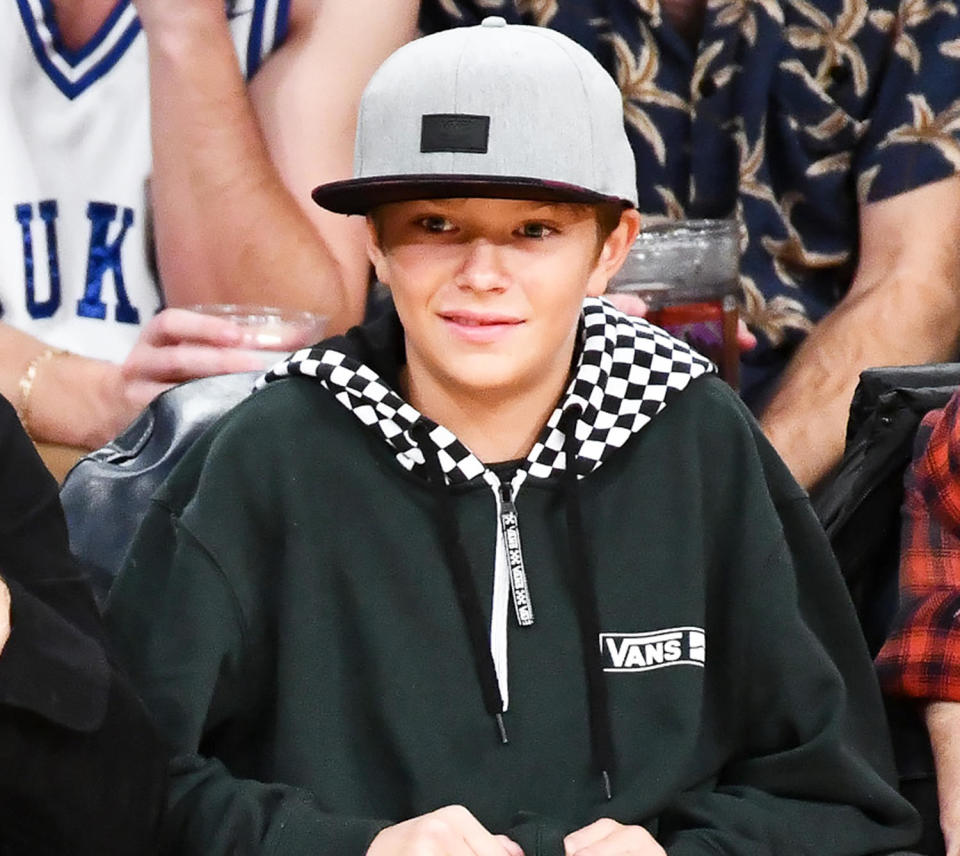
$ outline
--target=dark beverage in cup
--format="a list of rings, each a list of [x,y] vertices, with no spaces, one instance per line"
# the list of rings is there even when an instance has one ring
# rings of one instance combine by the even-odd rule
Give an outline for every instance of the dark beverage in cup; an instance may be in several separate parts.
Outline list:
[[[640,233],[622,269],[610,283],[608,291],[635,294],[648,304],[648,319],[690,345],[716,364],[722,377],[735,389],[739,387],[739,350],[737,342],[739,279],[739,236],[736,222],[732,220],[690,220],[652,226]]]
[[[722,377],[735,389],[739,388],[740,353],[737,341],[738,307],[735,297],[727,293],[721,299],[704,302],[667,305],[648,311],[646,318],[685,342],[716,364]]]

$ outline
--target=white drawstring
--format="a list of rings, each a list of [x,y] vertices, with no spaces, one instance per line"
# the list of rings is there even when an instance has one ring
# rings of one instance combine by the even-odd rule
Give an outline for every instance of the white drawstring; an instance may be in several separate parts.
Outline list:
[[[493,472],[486,470],[482,475],[494,493],[497,513],[494,578],[491,613],[490,638],[490,648],[500,692],[503,702],[503,712],[507,711],[509,707],[508,653],[508,638],[507,627],[511,586],[510,578],[511,574],[503,532],[503,528],[500,523],[503,505],[501,494],[501,483]],[[521,470],[516,475],[510,485],[512,496],[515,500],[518,491],[526,476],[526,472]]]

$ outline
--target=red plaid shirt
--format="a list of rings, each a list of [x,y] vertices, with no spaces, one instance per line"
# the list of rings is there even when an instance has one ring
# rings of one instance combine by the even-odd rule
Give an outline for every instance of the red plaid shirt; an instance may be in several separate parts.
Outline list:
[[[890,694],[932,699],[960,701],[960,395],[958,391],[943,410],[933,411],[923,421],[922,431],[931,431],[929,442],[908,471],[901,542],[900,585],[900,608],[890,635],[877,658],[877,667],[883,689]]]

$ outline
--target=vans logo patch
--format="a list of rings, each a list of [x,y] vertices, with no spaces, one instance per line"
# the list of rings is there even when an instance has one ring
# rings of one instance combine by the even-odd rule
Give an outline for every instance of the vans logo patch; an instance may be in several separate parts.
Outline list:
[[[686,665],[705,667],[705,634],[702,628],[692,627],[679,627],[644,633],[600,633],[599,640],[604,672],[638,672],[654,670],[669,666]]]

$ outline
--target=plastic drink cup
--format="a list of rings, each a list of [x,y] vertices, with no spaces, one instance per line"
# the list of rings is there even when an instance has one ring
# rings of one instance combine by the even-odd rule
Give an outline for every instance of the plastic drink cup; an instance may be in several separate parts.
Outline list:
[[[736,220],[689,220],[651,226],[639,234],[622,268],[609,284],[607,292],[633,294],[643,299],[648,307],[647,318],[716,363],[722,377],[735,389],[739,387],[740,352],[737,342],[739,279],[739,233]]]
[[[313,344],[322,338],[328,321],[327,317],[308,311],[292,310],[275,307],[244,304],[199,304],[183,307],[192,311],[224,318],[250,330],[250,347],[242,350],[259,359],[266,369],[299,348]]]

